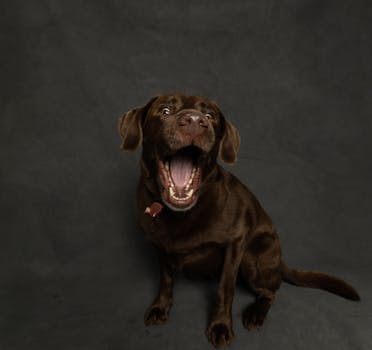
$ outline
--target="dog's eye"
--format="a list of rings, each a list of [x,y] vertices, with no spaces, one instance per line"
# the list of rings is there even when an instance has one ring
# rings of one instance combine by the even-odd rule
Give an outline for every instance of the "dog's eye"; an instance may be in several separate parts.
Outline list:
[[[209,119],[213,119],[213,115],[211,113],[207,113],[203,115],[205,116],[205,118]]]
[[[165,115],[169,115],[171,112],[170,108],[166,107],[165,106],[162,110],[162,114]]]

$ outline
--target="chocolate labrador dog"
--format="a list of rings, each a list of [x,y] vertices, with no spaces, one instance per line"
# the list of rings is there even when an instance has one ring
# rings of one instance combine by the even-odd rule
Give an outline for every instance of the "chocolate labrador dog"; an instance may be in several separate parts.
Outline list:
[[[180,94],[168,94],[154,97],[144,106],[128,111],[119,119],[119,131],[122,138],[122,150],[135,151],[142,143],[141,174],[137,195],[139,222],[146,236],[158,250],[161,267],[160,286],[159,293],[145,314],[145,325],[161,324],[167,321],[172,302],[173,270],[180,270],[191,276],[218,277],[219,283],[215,303],[206,333],[207,338],[215,347],[226,346],[233,338],[231,308],[238,273],[256,296],[255,302],[243,311],[243,325],[253,331],[261,326],[274,300],[275,294],[283,280],[295,285],[323,289],[351,300],[360,300],[357,291],[341,279],[318,272],[307,272],[291,269],[283,262],[278,234],[270,218],[253,194],[232,174],[218,164],[217,159],[231,165],[236,161],[240,138],[237,130],[226,118],[215,103],[205,98]]]

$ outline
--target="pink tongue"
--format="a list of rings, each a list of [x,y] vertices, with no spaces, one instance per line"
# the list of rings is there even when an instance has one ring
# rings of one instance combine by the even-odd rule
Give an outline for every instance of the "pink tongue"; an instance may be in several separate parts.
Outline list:
[[[191,175],[193,166],[192,159],[183,155],[176,155],[171,159],[170,164],[170,170],[171,176],[175,185],[178,187],[185,187]]]

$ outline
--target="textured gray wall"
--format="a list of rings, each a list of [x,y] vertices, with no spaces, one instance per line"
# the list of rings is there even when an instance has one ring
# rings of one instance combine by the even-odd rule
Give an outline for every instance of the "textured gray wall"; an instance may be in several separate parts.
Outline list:
[[[210,302],[216,283],[188,281],[179,276],[175,289],[175,303],[168,325],[158,328],[145,328],[142,321],[143,312],[155,295],[158,269],[153,251],[145,241],[134,220],[134,196],[138,173],[139,154],[120,153],[116,124],[120,113],[143,103],[156,93],[177,91],[208,96],[217,101],[225,113],[240,130],[242,141],[238,164],[231,169],[258,197],[279,228],[285,260],[293,267],[321,270],[344,277],[359,289],[363,302],[353,303],[321,291],[297,288],[283,284],[264,328],[257,334],[243,330],[240,319],[242,309],[254,299],[246,290],[239,288],[236,293],[233,318],[236,337],[230,349],[371,349],[372,285],[371,231],[372,171],[372,10],[370,1],[169,1],[2,1],[0,5],[1,37],[0,122],[0,349],[210,349],[204,334]]]

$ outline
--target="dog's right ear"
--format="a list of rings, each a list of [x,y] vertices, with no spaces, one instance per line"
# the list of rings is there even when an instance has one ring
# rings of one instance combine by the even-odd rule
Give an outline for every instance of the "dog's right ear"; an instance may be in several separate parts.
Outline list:
[[[137,149],[142,142],[143,135],[142,134],[142,125],[148,111],[151,107],[152,103],[156,100],[157,97],[153,97],[146,105],[131,110],[123,114],[119,119],[118,127],[122,140],[121,149],[128,151],[133,151]]]

